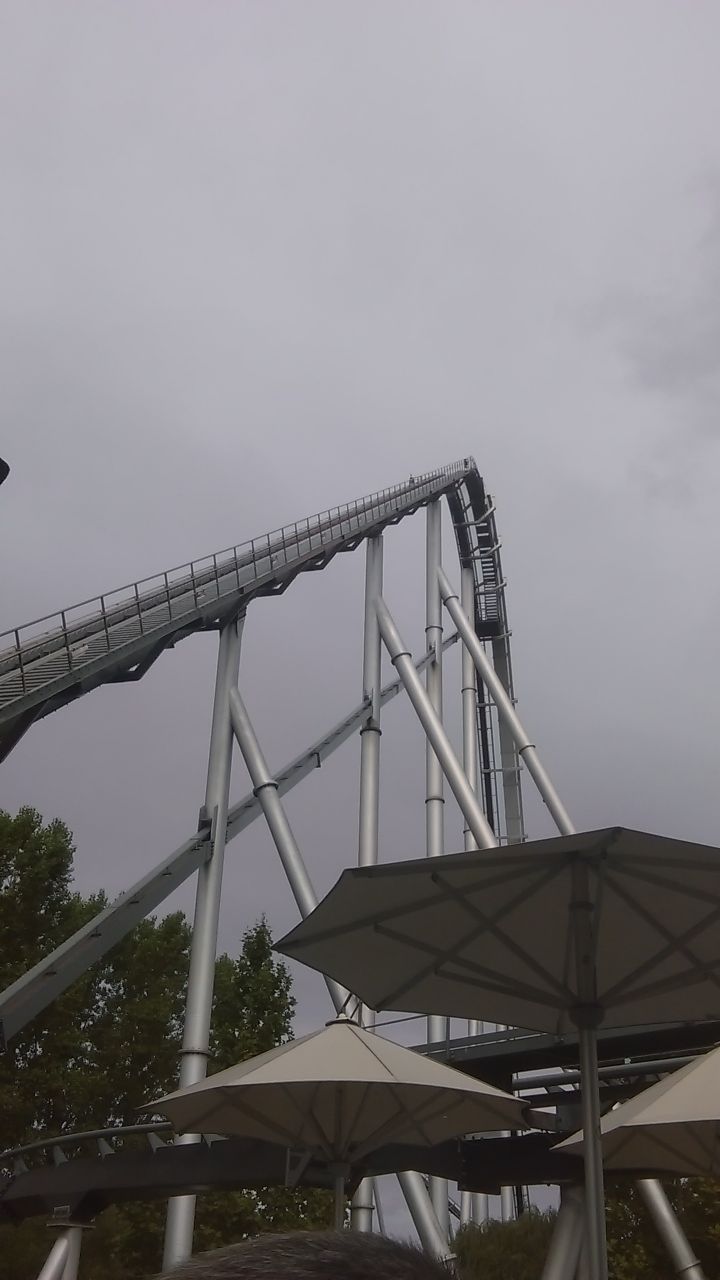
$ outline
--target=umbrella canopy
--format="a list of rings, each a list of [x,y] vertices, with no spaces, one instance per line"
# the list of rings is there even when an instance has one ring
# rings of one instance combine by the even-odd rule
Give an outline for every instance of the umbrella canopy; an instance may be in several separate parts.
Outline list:
[[[675,1020],[703,1020],[720,1014],[720,850],[613,827],[607,830],[561,836],[524,845],[349,870],[307,919],[279,943],[276,949],[342,982],[372,1008],[486,1019],[560,1034],[576,1025],[579,1031],[584,1128],[589,1138],[583,1153],[588,1207],[588,1257],[591,1280],[606,1280],[607,1274],[596,1029],[605,1020],[618,1026]]]
[[[202,1082],[153,1101],[146,1109],[165,1113],[181,1131],[206,1132],[267,1139],[320,1154],[330,1162],[351,1165],[389,1141],[428,1146],[465,1133],[523,1127],[523,1103],[511,1095],[360,1028],[348,1019],[340,1018],[318,1031],[213,1075]]]
[[[522,846],[349,869],[311,915],[278,943],[276,949],[342,982],[372,1008],[484,1019],[559,1034],[578,1024],[606,1021],[616,1026],[675,1020],[699,1020],[720,1016],[720,850],[619,828],[531,842]]]
[[[604,1116],[601,1122],[601,1140],[605,1165],[614,1169],[656,1170],[688,1175],[719,1176],[720,1170],[720,1049],[715,1049],[668,1076]],[[584,1144],[582,1130],[553,1149],[581,1153]]]

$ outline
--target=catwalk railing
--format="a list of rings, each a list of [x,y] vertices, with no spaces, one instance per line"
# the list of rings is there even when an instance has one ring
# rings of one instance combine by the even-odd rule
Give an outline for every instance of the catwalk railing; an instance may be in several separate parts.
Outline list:
[[[89,599],[0,634],[0,758],[4,757],[32,722],[103,683],[139,679],[164,649],[197,630],[214,629],[243,610],[254,596],[282,592],[300,571],[322,567],[339,551],[350,550],[371,533],[397,521],[461,482],[466,474],[475,470],[472,459],[465,459],[394,486],[296,522],[256,538]]]

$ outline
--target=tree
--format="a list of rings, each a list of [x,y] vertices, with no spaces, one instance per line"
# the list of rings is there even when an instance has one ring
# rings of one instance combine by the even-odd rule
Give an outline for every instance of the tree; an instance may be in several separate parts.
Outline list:
[[[191,931],[183,914],[175,913],[160,920],[146,919],[11,1042],[6,1056],[0,1059],[0,1146],[8,1148],[51,1133],[137,1122],[137,1107],[176,1086]],[[107,903],[103,894],[85,898],[71,890],[74,846],[70,832],[59,820],[44,825],[38,812],[26,807],[14,817],[0,810],[0,982],[3,988],[48,953]],[[211,1071],[270,1048],[290,1036],[295,1003],[286,967],[274,959],[267,924],[262,920],[244,933],[236,958],[224,954],[217,960],[211,1048]],[[327,1225],[332,1214],[326,1194],[273,1188],[263,1192],[208,1194],[198,1201],[196,1249],[214,1247],[275,1226]],[[139,1202],[106,1210],[83,1244],[82,1280],[114,1280],[148,1275],[159,1269],[164,1204]],[[0,1226],[4,1280],[24,1280],[38,1270],[50,1244],[45,1224],[34,1221],[17,1228]]]
[[[551,1211],[546,1213],[532,1212],[511,1223],[491,1222],[479,1227],[464,1227],[456,1237],[456,1248],[462,1280],[537,1280],[549,1247],[556,1215]],[[630,1179],[608,1181],[606,1199],[609,1273],[615,1280],[676,1280],[676,1272]],[[678,1179],[662,1182],[677,1212],[688,1239],[708,1277],[720,1275],[720,1184],[710,1179]]]

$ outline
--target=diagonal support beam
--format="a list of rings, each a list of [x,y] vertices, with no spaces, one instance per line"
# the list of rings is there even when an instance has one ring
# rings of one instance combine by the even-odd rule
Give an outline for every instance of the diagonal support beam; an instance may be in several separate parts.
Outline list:
[[[277,782],[272,778],[248,713],[238,689],[234,687],[229,693],[230,716],[234,734],[242,754],[279,855],[301,916],[305,918],[314,910],[318,900],[278,792]],[[450,1246],[419,1174],[409,1171],[398,1176],[402,1190],[424,1247],[434,1255],[444,1259],[451,1256]],[[327,987],[336,1011],[341,1011],[350,993],[331,979],[325,978]]]
[[[379,597],[376,605],[381,637],[442,768],[444,774],[473,835],[479,847],[485,849],[497,847],[497,841],[437,714],[418,675],[418,670],[409,650],[404,644],[383,597]]]
[[[535,746],[527,734],[500,679],[487,656],[479,639],[444,571],[440,568],[437,575],[443,602],[455,625],[464,645],[470,654],[481,678],[497,707],[499,716],[507,727],[517,746],[518,751],[534,781],[561,834],[574,834],[575,828],[557,792],[540,760]]]

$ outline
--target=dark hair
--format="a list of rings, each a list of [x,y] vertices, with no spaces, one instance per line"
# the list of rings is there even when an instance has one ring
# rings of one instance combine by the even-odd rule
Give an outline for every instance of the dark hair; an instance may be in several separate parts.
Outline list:
[[[300,1280],[449,1280],[451,1273],[447,1266],[410,1245],[373,1234],[344,1231],[296,1232],[286,1234],[260,1235],[238,1245],[197,1256],[172,1271],[168,1280]]]

